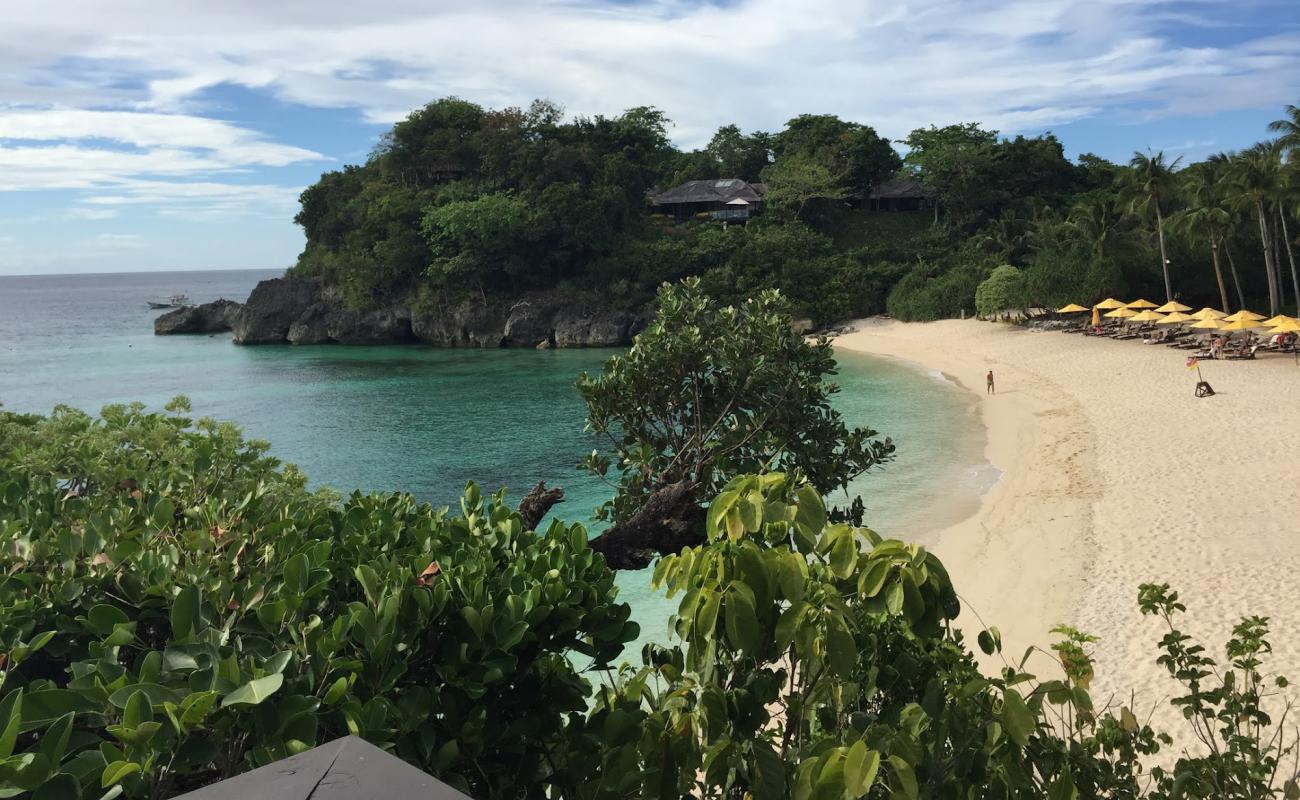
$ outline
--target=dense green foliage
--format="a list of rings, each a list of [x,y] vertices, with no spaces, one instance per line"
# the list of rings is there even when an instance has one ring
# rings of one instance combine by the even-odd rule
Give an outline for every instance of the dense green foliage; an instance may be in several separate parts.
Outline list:
[[[551,102],[494,111],[450,97],[417,110],[386,134],[365,164],[327,173],[302,194],[298,221],[308,240],[293,272],[322,277],[358,307],[419,298],[508,295],[535,289],[596,288],[624,307],[645,303],[661,281],[699,275],[712,295],[731,303],[760,289],[780,287],[801,314],[823,323],[885,311],[905,319],[931,319],[975,313],[975,288],[1003,263],[1025,270],[1029,306],[1092,301],[1106,295],[1178,296],[1191,305],[1266,302],[1273,313],[1300,295],[1293,250],[1300,227],[1300,166],[1290,118],[1278,121],[1279,142],[1177,168],[1160,153],[1138,154],[1123,166],[1087,153],[1071,163],[1055,136],[1002,138],[974,123],[917,129],[904,139],[905,159],[869,126],[826,115],[801,114],[776,133],[746,132],[725,124],[702,149],[684,152],[668,141],[669,120],[652,108],[634,108],[619,116],[569,119]],[[728,177],[766,183],[765,211],[742,226],[699,219],[674,223],[652,214],[648,196],[688,180]],[[867,211],[869,190],[896,176],[919,181],[933,193],[938,208],[896,213]]]
[[[243,441],[233,426],[110,406],[99,420],[65,408],[46,418],[0,415],[0,794],[43,786],[47,798],[97,797],[115,785],[128,797],[159,798],[281,758],[344,734],[358,734],[479,797],[517,797],[550,777],[552,753],[562,749],[566,715],[584,713],[591,689],[582,672],[605,666],[637,632],[627,605],[615,602],[612,574],[589,548],[584,528],[554,523],[543,533],[528,532],[497,496],[485,501],[471,484],[455,518],[401,495],[354,494],[345,501],[306,491],[303,475],[265,456],[265,445]]]
[[[849,429],[829,401],[837,389],[829,380],[837,371],[831,347],[825,340],[810,342],[794,329],[784,300],[777,291],[765,291],[738,306],[719,307],[705,295],[697,279],[662,288],[656,316],[627,352],[609,358],[599,376],[582,375],[576,387],[588,405],[588,427],[609,443],[609,454],[593,451],[587,466],[604,477],[616,463],[617,493],[601,510],[601,517],[624,521],[642,508],[648,496],[668,485],[684,481],[699,504],[705,502],[738,474],[770,470],[798,470],[823,494],[846,489],[849,481],[892,456],[893,444],[866,427]]]
[[[635,630],[583,528],[555,522],[543,533],[528,532],[497,496],[486,502],[471,484],[456,517],[397,495],[308,493],[303,476],[227,425],[117,406],[95,418],[64,408],[47,418],[0,413],[0,793],[6,796],[163,798],[353,732],[481,798],[559,797],[586,800],[706,798],[1228,798],[1295,797],[1298,790],[1282,761],[1294,750],[1267,708],[1282,678],[1265,680],[1261,659],[1269,650],[1266,619],[1246,618],[1235,628],[1223,667],[1174,625],[1183,604],[1167,586],[1142,586],[1140,608],[1163,623],[1160,661],[1186,691],[1173,699],[1203,749],[1180,756],[1171,768],[1142,769],[1140,760],[1170,743],[1124,708],[1094,708],[1089,636],[1063,627],[1053,650],[1060,676],[1039,679],[1010,661],[993,676],[981,671],[953,623],[962,609],[944,565],[921,548],[831,520],[818,490],[796,474],[737,475],[708,506],[706,542],[660,560],[650,580],[681,600],[672,625],[681,643],[648,646],[639,665],[624,665],[593,687],[583,675],[616,663]],[[998,656],[1000,635],[992,628],[978,635],[980,649]]]
[[[1026,307],[1027,289],[1025,276],[1018,268],[1008,265],[1003,265],[994,269],[989,276],[976,288],[975,301],[976,312],[983,317],[990,317],[1004,311],[1022,310]]]

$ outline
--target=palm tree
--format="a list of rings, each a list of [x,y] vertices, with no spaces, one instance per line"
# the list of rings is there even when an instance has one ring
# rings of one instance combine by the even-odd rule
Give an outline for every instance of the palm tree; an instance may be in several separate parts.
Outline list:
[[[1067,228],[1077,239],[1089,243],[1095,258],[1101,259],[1109,255],[1112,248],[1125,235],[1122,226],[1124,218],[1113,197],[1108,195],[1091,195],[1083,198],[1071,208],[1066,224]]]
[[[1279,183],[1277,208],[1281,233],[1281,245],[1287,254],[1293,282],[1293,292],[1298,313],[1300,313],[1300,277],[1298,273],[1293,244],[1288,228],[1287,221],[1288,216],[1300,214],[1300,162],[1292,155]],[[1300,153],[1299,149],[1292,153]]]
[[[1227,312],[1227,287],[1223,281],[1223,271],[1219,257],[1232,226],[1232,213],[1223,201],[1223,170],[1221,161],[1212,160],[1193,166],[1183,171],[1183,193],[1187,196],[1188,208],[1170,218],[1170,225],[1190,235],[1204,234],[1214,258],[1214,279],[1218,282],[1220,307]],[[1242,285],[1238,284],[1236,291],[1240,303],[1238,308],[1245,308],[1245,300],[1242,296]]]
[[[1143,154],[1136,151],[1129,163],[1131,170],[1128,176],[1127,192],[1130,198],[1129,206],[1133,212],[1144,218],[1154,216],[1158,240],[1167,301],[1173,302],[1173,293],[1164,230],[1164,208],[1175,194],[1176,184],[1174,171],[1181,160],[1181,157],[1167,164],[1163,152]]]
[[[1274,233],[1270,223],[1271,211],[1270,207],[1279,192],[1281,171],[1279,152],[1271,143],[1260,143],[1231,159],[1228,180],[1233,187],[1239,207],[1253,209],[1257,220],[1267,276],[1271,314],[1276,315],[1280,312],[1280,285],[1275,257]]]
[[[1276,144],[1293,159],[1300,153],[1300,108],[1295,105],[1286,105],[1285,110],[1286,118],[1271,122],[1268,126],[1268,130],[1280,134]]]

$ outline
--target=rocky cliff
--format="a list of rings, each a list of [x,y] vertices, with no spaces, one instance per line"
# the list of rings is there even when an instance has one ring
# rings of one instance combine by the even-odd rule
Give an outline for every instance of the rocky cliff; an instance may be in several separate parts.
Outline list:
[[[226,299],[220,299],[211,303],[175,309],[156,318],[154,323],[155,335],[177,334],[198,334],[224,332],[232,329],[242,309],[242,304]]]
[[[415,311],[401,304],[365,311],[350,310],[334,293],[313,279],[289,277],[261,281],[243,305],[223,300],[162,315],[155,324],[156,334],[232,331],[238,344],[391,344],[417,341],[440,347],[595,347],[627,345],[644,324],[643,314],[619,308],[593,294],[536,292],[508,300],[471,300]]]

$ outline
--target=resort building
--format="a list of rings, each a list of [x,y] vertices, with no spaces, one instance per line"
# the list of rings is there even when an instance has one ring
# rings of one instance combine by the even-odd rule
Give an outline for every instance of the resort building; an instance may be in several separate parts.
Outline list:
[[[936,194],[914,179],[897,178],[883,182],[869,191],[863,206],[873,211],[915,211],[933,209],[936,203]]]
[[[766,188],[762,183],[752,183],[736,178],[693,180],[651,197],[651,203],[656,213],[671,215],[680,220],[689,219],[703,214],[714,220],[735,221],[745,221],[761,209]]]

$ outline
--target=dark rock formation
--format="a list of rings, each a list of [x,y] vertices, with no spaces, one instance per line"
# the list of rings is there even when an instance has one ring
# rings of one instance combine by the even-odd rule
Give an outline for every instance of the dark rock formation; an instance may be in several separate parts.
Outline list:
[[[208,332],[232,330],[237,344],[315,344],[336,343],[362,345],[421,342],[440,347],[525,347],[543,349],[558,347],[605,347],[627,345],[644,324],[642,315],[614,306],[597,295],[542,291],[510,299],[470,299],[414,313],[402,302],[364,311],[350,309],[335,292],[311,278],[285,277],[260,282],[243,305],[224,300],[190,309],[181,309],[158,318],[156,333]]]
[[[316,280],[292,277],[285,277],[260,281],[250,295],[233,327],[234,341],[240,344],[260,344],[283,343],[287,341],[290,327],[305,315],[308,310],[321,301],[322,289]]]
[[[234,325],[242,309],[241,303],[225,299],[219,299],[209,303],[175,309],[157,317],[154,322],[155,335],[216,333],[230,331]]]

